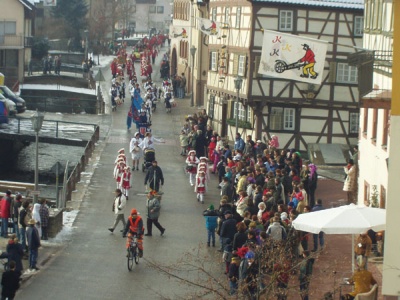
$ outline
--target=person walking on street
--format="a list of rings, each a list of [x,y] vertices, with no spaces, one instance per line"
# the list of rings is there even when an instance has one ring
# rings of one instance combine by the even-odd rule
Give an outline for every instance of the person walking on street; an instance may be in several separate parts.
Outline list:
[[[147,187],[148,182],[151,190],[155,190],[157,192],[161,191],[160,190],[160,183],[162,187],[164,184],[164,179],[162,169],[158,166],[157,161],[153,161],[151,166],[148,170],[145,178],[144,185]]]
[[[324,244],[324,234],[325,233],[321,232],[318,234],[313,234],[313,248],[312,252],[314,252],[318,251],[318,239],[319,241],[319,242],[321,250],[323,250]],[[323,210],[324,208],[322,205],[322,199],[318,199],[317,202],[317,204],[313,207],[311,211],[313,212]]]
[[[185,74],[183,73],[181,73],[180,83],[179,90],[179,98],[182,99],[185,97],[186,80]]]
[[[23,249],[27,254],[28,250],[26,239],[26,230],[28,226],[28,222],[32,217],[31,211],[29,209],[30,204],[28,200],[25,200],[22,205],[22,209],[20,210],[19,219],[21,242]]]
[[[164,234],[165,230],[158,221],[158,219],[160,215],[160,207],[161,209],[159,198],[158,200],[158,195],[155,193],[150,192],[147,196],[147,205],[146,203],[147,209],[147,232],[144,236],[152,236],[152,227],[153,223],[160,231],[162,236]]]
[[[4,272],[2,276],[1,284],[2,286],[1,299],[3,300],[4,299],[13,300],[15,296],[17,290],[19,289],[20,285],[20,276],[17,271],[16,273],[15,267],[16,269],[16,264],[14,261],[10,261],[9,266],[9,270]]]
[[[124,194],[122,193],[121,189],[116,189],[115,192],[115,196],[116,196],[113,202],[112,211],[114,212],[115,216],[115,220],[113,226],[107,229],[112,233],[114,233],[113,232],[120,221],[122,221],[124,228],[126,225],[126,221],[125,221],[123,209],[125,208],[126,204],[126,198]]]
[[[217,222],[218,217],[218,213],[214,208],[214,206],[215,205],[211,204],[208,209],[203,212],[203,215],[205,219],[206,223],[205,223],[207,231],[207,246],[210,247],[210,243],[212,242],[212,246],[215,247],[215,232],[218,225],[218,220]]]
[[[139,167],[140,159],[143,155],[143,151],[142,150],[139,146],[143,140],[140,137],[140,133],[138,132],[137,131],[132,139],[131,138],[130,145],[130,152],[132,155],[132,171],[136,170],[139,171]]]
[[[349,159],[346,167],[344,167],[344,170],[346,174],[343,190],[347,192],[348,202],[348,204],[355,203],[356,203],[357,197],[356,199],[357,190],[356,192],[357,184],[357,166],[355,166],[353,159]]]
[[[39,236],[39,239],[42,235],[41,223],[40,212],[40,206],[42,206],[38,203],[33,204],[32,217],[34,219],[36,223],[35,222],[35,227],[37,228]]]
[[[12,199],[11,206],[11,211],[13,222],[14,229],[13,231],[16,235],[19,240],[21,239],[18,223],[19,215],[19,211],[22,205],[22,196],[19,192],[13,200]]]
[[[11,192],[10,190],[7,190],[5,196],[1,199],[0,204],[0,211],[2,224],[1,225],[1,235],[2,237],[7,238],[8,234],[8,220],[11,216],[11,205],[12,201]]]
[[[27,230],[27,238],[29,250],[29,268],[32,270],[38,270],[40,269],[36,266],[38,257],[38,250],[41,245],[40,240],[40,238],[38,230],[35,226],[36,222],[34,219],[30,219],[28,223],[29,226]]]
[[[15,234],[12,234],[8,242],[6,249],[6,251],[8,255],[8,260],[10,261],[14,261],[16,264],[15,270],[20,276],[22,273],[23,268],[22,259],[24,252],[23,254],[23,249],[21,244],[20,244],[18,239]]]
[[[41,238],[43,240],[48,240],[48,231],[49,215],[49,211],[47,205],[47,201],[46,199],[42,199],[39,211],[41,222],[41,227],[42,231]]]
[[[310,281],[312,274],[313,270],[314,258],[310,258],[309,255],[310,255],[309,251],[305,251],[304,250],[303,255],[304,260],[301,262],[300,267],[299,281],[300,283],[300,291],[302,300],[307,300],[309,299],[308,294]]]
[[[240,133],[236,133],[234,145],[234,149],[235,151],[239,150],[239,151],[243,152],[245,147],[245,143],[243,139],[241,137]]]
[[[228,210],[224,212],[224,215],[225,219],[222,223],[220,232],[221,242],[221,248],[217,251],[222,252],[225,246],[228,239],[232,241],[237,230],[236,227],[236,221],[233,217],[232,212]]]

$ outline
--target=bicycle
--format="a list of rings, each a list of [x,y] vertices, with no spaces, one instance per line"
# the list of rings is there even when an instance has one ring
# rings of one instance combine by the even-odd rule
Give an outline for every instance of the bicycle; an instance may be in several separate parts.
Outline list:
[[[135,262],[135,264],[138,264],[139,262],[139,252],[137,236],[136,235],[132,237],[128,251],[127,262],[127,266],[129,271],[131,271],[133,266],[133,262]]]

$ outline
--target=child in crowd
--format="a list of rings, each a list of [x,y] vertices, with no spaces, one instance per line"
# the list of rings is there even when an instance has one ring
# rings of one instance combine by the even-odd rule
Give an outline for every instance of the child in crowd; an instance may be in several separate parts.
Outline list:
[[[217,212],[214,208],[214,204],[211,204],[208,208],[208,209],[203,212],[203,215],[206,221],[207,237],[207,246],[210,247],[210,242],[212,242],[212,246],[215,247],[215,233],[217,226],[218,213]]]
[[[196,177],[195,186],[195,191],[197,194],[197,200],[201,202],[203,205],[204,201],[204,194],[206,193],[207,189],[207,180],[205,176],[205,172],[203,171],[199,171]]]
[[[180,136],[181,154],[179,155],[186,156],[187,154],[187,150],[189,142],[189,138],[185,130],[182,130]]]

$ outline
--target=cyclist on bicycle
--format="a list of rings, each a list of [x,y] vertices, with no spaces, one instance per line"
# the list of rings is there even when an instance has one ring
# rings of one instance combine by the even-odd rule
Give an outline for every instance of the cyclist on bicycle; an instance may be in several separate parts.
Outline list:
[[[133,208],[123,231],[123,236],[124,238],[128,234],[126,242],[126,247],[128,252],[132,239],[132,238],[135,234],[137,236],[139,252],[139,257],[143,257],[143,232],[144,234],[143,222],[142,218],[139,216],[137,210]]]

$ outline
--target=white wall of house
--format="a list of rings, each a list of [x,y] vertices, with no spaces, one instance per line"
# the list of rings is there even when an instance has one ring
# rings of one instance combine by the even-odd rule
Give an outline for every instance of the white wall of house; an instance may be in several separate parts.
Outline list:
[[[172,10],[172,0],[159,0],[154,4],[136,4],[136,13],[132,15],[132,21],[135,21],[136,25],[136,32],[143,33],[147,33],[150,28],[154,27],[158,30],[166,32],[166,30],[172,22],[172,16],[171,18]]]
[[[382,189],[387,190],[388,176],[387,158],[389,157],[390,138],[388,138],[388,146],[383,146],[382,144],[384,128],[384,109],[378,109],[377,124],[377,132],[376,141],[372,140],[373,126],[373,109],[369,108],[368,111],[368,122],[366,130],[360,134],[359,147],[360,152],[359,163],[359,176],[358,183],[359,187],[358,200],[359,205],[364,205],[366,200],[370,200],[372,191],[372,186],[377,186],[378,198],[380,198]],[[365,108],[361,108],[361,119],[360,128],[364,128],[364,123]]]

